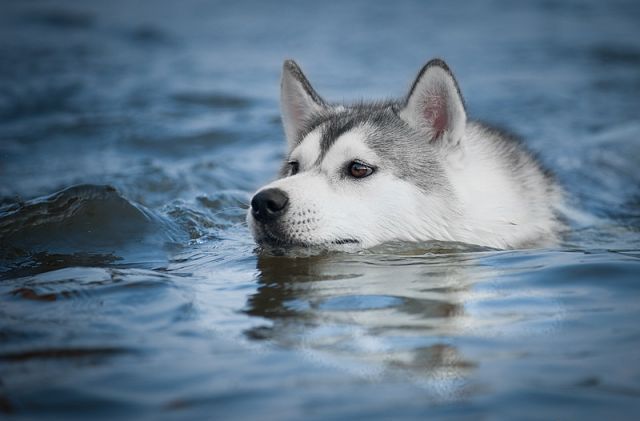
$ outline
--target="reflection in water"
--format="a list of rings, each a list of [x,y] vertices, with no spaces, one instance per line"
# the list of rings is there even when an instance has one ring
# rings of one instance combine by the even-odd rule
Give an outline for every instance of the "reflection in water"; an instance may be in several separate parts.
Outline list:
[[[466,380],[477,363],[460,353],[453,338],[463,336],[470,325],[464,308],[465,300],[472,292],[474,281],[472,276],[486,276],[489,269],[478,266],[472,254],[453,254],[400,256],[396,254],[325,255],[294,258],[263,255],[258,259],[259,289],[249,298],[246,313],[265,318],[271,323],[250,330],[245,334],[255,340],[271,340],[281,346],[300,349],[307,357],[356,372],[369,378],[398,375],[407,376],[431,390],[438,399],[452,399],[471,392]]]

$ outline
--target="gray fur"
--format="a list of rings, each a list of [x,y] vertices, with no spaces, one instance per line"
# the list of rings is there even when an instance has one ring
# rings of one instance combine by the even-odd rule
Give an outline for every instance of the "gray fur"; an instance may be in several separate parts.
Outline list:
[[[312,98],[313,101],[319,105],[322,106],[326,105],[323,99],[317,93],[312,86],[300,68],[295,61],[291,60],[285,60],[283,67],[285,71],[288,71],[302,86],[307,95]]]
[[[362,126],[373,127],[373,131],[366,139],[367,145],[373,149],[384,161],[389,163],[389,167],[399,178],[409,180],[415,183],[425,192],[431,192],[439,188],[446,188],[447,184],[442,169],[435,151],[432,145],[398,116],[397,111],[400,106],[400,102],[389,101],[385,102],[358,103],[346,106],[343,111],[335,111],[335,107],[328,107],[308,121],[301,136],[300,141],[313,130],[321,128],[322,134],[320,146],[321,152],[316,164],[319,165],[330,148],[340,136],[348,131]],[[286,162],[280,176],[288,175]]]

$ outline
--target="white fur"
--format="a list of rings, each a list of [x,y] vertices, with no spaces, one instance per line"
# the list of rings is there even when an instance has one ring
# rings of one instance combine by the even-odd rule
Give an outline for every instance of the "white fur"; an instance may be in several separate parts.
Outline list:
[[[556,232],[558,225],[548,202],[560,203],[561,199],[559,190],[552,193],[550,198],[545,190],[548,185],[532,182],[528,187],[537,191],[523,191],[521,186],[516,182],[502,162],[495,158],[497,154],[481,129],[469,123],[466,128],[463,138],[457,147],[444,154],[445,169],[460,210],[459,218],[456,224],[456,235],[460,241],[498,248],[507,248],[523,246],[530,244],[550,244],[557,240]],[[539,203],[526,199],[525,194],[529,197],[538,197],[542,199]],[[539,174],[523,174],[532,180],[536,180]],[[521,171],[532,171],[525,167]]]
[[[303,171],[306,169],[311,168],[316,161],[320,154],[320,138],[321,134],[320,130],[314,130],[313,132],[309,133],[301,143],[294,148],[290,155],[290,160],[299,162],[300,170]]]

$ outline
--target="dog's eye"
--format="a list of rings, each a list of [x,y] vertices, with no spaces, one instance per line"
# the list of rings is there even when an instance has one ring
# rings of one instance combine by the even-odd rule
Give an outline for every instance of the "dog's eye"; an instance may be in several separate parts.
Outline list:
[[[290,168],[290,175],[294,175],[298,173],[299,169],[299,163],[296,161],[289,161],[288,164]]]
[[[355,178],[363,178],[368,176],[372,174],[374,170],[373,168],[367,165],[357,161],[352,161],[348,167],[348,171],[351,176]]]

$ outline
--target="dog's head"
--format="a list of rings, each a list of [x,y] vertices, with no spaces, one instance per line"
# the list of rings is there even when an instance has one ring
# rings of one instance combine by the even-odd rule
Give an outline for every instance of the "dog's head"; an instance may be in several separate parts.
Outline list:
[[[466,114],[457,83],[446,64],[440,60],[432,60],[423,67],[404,101],[349,105],[335,105],[327,103],[317,94],[294,61],[284,62],[281,89],[281,109],[288,150],[279,179],[263,187],[253,196],[247,221],[258,244],[286,247],[297,246],[336,249],[348,247],[369,247],[390,240],[419,241],[433,239],[446,239],[455,212],[444,162],[447,150],[462,138],[466,124]]]

